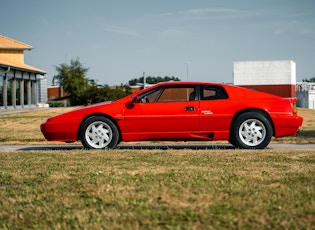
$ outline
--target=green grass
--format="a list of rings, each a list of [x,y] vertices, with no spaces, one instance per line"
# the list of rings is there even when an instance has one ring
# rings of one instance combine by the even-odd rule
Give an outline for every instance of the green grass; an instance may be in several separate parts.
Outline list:
[[[187,150],[118,150],[96,151],[81,150],[61,151],[22,151],[0,152],[0,229],[6,229],[207,229],[315,229],[315,150],[270,150],[256,151],[234,150]]]

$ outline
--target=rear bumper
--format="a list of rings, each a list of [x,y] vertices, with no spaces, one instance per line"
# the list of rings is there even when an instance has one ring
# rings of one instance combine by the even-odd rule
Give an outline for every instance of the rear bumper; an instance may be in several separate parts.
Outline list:
[[[292,136],[296,135],[303,122],[303,118],[299,116],[295,115],[291,116],[276,116],[278,117],[274,119],[275,133],[275,137]]]

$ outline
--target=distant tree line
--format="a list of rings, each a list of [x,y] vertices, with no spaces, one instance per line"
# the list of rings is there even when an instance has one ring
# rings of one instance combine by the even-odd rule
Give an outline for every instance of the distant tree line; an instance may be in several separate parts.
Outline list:
[[[176,77],[172,76],[172,77],[167,76],[163,77],[160,76],[156,77],[149,76],[145,78],[146,79],[146,83],[151,84],[156,84],[160,82],[175,81],[180,81],[180,79]],[[144,77],[140,77],[138,78],[132,79],[128,82],[130,86],[134,86],[140,83],[142,84],[144,83]]]
[[[313,77],[309,79],[304,79],[301,81],[306,82],[315,82],[315,77]]]

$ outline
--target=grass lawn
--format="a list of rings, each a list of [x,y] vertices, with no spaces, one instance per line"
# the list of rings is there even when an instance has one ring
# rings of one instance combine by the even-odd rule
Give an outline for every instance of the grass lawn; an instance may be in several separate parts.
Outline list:
[[[119,150],[97,151],[80,150],[64,151],[30,151],[0,152],[0,229],[6,229],[156,229],[314,229],[315,223],[315,150],[303,150],[299,151],[281,150],[248,151],[242,150]]]
[[[314,229],[315,223],[315,150],[244,150],[232,149],[195,150],[191,149],[173,150],[131,150],[117,149],[115,150],[11,151],[0,151],[0,229]],[[0,116],[0,125],[1,131],[0,144],[47,144],[39,130],[39,126],[47,117],[64,111],[66,109],[50,109],[44,111],[4,116]],[[304,118],[304,123],[297,137],[281,138],[272,142],[296,142],[301,143],[314,142],[315,119],[314,111],[301,109],[300,113]]]

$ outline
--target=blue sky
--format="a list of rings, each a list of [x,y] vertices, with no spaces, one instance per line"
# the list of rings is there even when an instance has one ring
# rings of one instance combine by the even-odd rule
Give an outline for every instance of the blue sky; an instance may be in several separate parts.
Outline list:
[[[315,76],[315,0],[309,0],[148,0],[50,0],[11,0],[1,2],[0,27],[0,34],[26,43],[34,47],[33,51],[25,51],[25,63],[46,71],[49,85],[53,76],[56,75],[55,67],[63,63],[69,63],[71,59],[79,58],[85,67],[89,67],[88,78],[97,80],[101,84],[112,85],[126,83],[131,79],[141,77],[144,71],[149,76],[174,76],[186,81],[188,68],[188,81],[233,82],[233,61],[277,60],[292,60],[296,62],[297,68],[297,81]]]

